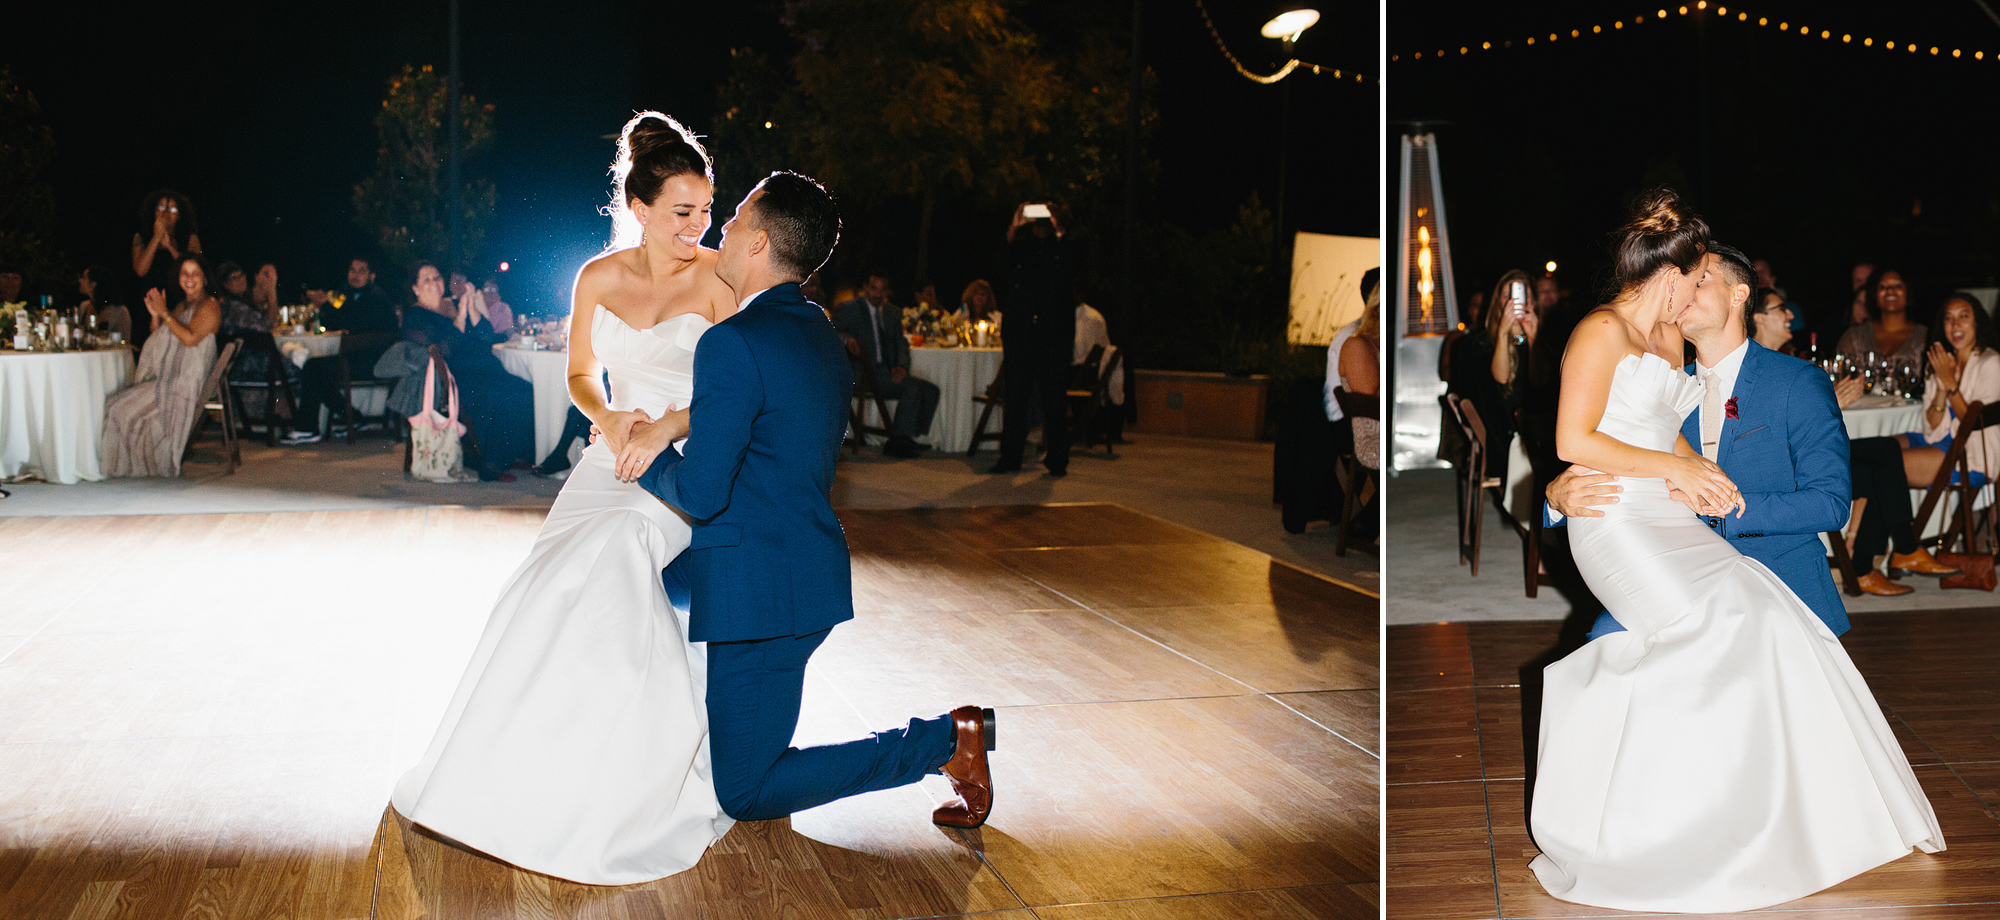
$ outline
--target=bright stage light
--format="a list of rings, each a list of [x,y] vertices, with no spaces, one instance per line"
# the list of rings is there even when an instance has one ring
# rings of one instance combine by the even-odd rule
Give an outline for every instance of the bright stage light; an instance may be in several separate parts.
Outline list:
[[[498,266],[498,270],[502,272],[506,272],[510,270],[510,263],[506,261],[502,261]]]

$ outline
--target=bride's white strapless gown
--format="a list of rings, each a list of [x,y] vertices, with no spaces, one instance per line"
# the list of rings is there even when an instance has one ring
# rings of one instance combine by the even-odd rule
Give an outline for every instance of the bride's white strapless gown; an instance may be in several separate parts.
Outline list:
[[[1627,631],[1605,635],[1547,668],[1531,829],[1542,854],[1530,864],[1548,893],[1567,901],[1629,910],[1705,912],[1757,909],[1811,894],[1918,849],[1932,853],[1945,848],[1938,822],[1883,714],[1838,639],[1795,593],[1762,564],[1743,555],[1668,494],[1663,479],[1620,478],[1624,494],[1601,518],[1576,518],[1569,523],[1575,559],[1589,586]],[[1616,367],[1600,431],[1637,447],[1671,451],[1684,419],[1701,402],[1702,384],[1657,356],[1628,356]]]
[[[417,824],[522,868],[587,884],[616,885],[649,881],[687,869],[730,827],[713,788],[705,707],[705,645],[686,642],[686,617],[668,604],[660,570],[690,545],[691,525],[647,491],[614,478],[614,456],[602,441],[586,449],[553,505],[532,549],[505,587],[427,753],[398,781],[391,800],[398,812]],[[590,319],[593,350],[610,373],[613,408],[659,413],[691,402],[694,346],[710,325],[704,317],[687,313],[638,331],[599,305]]]

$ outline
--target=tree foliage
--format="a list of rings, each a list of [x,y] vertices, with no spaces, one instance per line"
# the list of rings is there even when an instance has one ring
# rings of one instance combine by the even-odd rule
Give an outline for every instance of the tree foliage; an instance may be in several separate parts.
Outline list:
[[[353,220],[372,235],[389,261],[402,269],[424,259],[444,266],[448,257],[450,197],[447,182],[449,96],[446,78],[429,66],[406,66],[388,82],[388,90],[374,122],[379,138],[375,170],[353,188]],[[479,105],[470,93],[461,97],[460,148],[463,210],[460,216],[462,258],[468,263],[477,256],[493,219],[498,192],[481,174],[482,156],[495,142],[494,107]]]
[[[57,207],[52,175],[56,151],[54,130],[41,120],[41,105],[32,93],[17,83],[9,70],[0,66],[0,261],[22,269],[26,290],[50,290],[57,285],[63,272],[60,256],[54,248],[53,224]]]

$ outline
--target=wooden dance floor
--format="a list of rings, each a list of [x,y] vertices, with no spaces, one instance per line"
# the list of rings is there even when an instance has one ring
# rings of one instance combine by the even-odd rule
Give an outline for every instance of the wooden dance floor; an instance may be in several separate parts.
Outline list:
[[[1525,827],[1527,753],[1533,752],[1533,725],[1524,734],[1523,711],[1538,714],[1538,675],[1558,639],[1556,622],[1499,622],[1398,626],[1388,628],[1388,851],[1387,916],[1399,920],[1487,920],[1491,918],[1639,916],[1555,900],[1544,892],[1527,865],[1537,851]],[[1937,855],[1914,853],[1812,896],[1755,913],[1790,920],[1968,920],[2000,916],[2000,680],[2000,609],[1968,611],[1923,611],[1859,615],[1842,642],[1874,691],[1939,818],[1948,849]],[[1971,603],[1988,599],[1983,595],[1962,591]]]
[[[974,701],[1000,709],[995,812],[985,828],[965,833],[931,826],[930,808],[950,794],[943,778],[834,803],[784,820],[738,824],[693,870],[649,885],[596,889],[517,870],[414,829],[385,808],[393,781],[425,747],[504,578],[528,550],[541,510],[439,508],[349,512],[0,519],[5,585],[0,596],[0,918],[832,918],[865,920],[981,914],[998,920],[1128,918],[1370,918],[1378,914],[1378,600],[1226,541],[1108,504],[842,512],[853,548],[858,619],[835,629],[810,669],[799,742],[839,740]]]

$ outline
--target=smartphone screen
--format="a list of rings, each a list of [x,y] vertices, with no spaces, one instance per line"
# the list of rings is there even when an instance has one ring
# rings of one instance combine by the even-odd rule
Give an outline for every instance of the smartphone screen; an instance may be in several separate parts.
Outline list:
[[[1517,317],[1525,315],[1526,299],[1526,282],[1516,281],[1510,283],[1510,295],[1514,305],[1514,312]]]
[[[1029,204],[1024,207],[1023,216],[1032,219],[1046,219],[1051,217],[1051,213],[1047,205],[1043,204]]]

